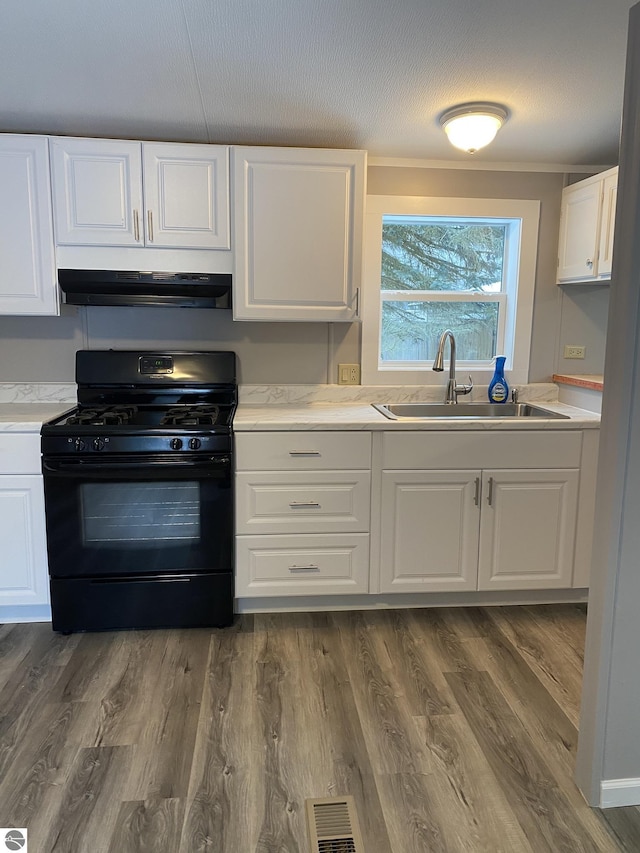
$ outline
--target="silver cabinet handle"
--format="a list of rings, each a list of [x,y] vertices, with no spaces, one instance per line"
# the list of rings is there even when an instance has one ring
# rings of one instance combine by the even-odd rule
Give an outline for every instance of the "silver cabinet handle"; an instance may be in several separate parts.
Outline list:
[[[487,501],[489,506],[492,506],[493,490],[493,481],[494,483],[493,477],[489,477],[488,482],[488,494]]]
[[[293,457],[300,456],[321,456],[320,452],[316,450],[292,450],[294,451],[289,451],[289,455]]]
[[[134,209],[133,214],[134,235],[134,239],[137,243],[140,241],[139,222],[139,214],[137,209]]]
[[[320,504],[318,502],[310,501],[294,501],[289,503],[290,508],[296,509],[299,508],[320,508]]]
[[[306,565],[292,565],[288,567],[290,572],[318,571],[319,571],[319,566],[314,564],[310,564]]]
[[[150,242],[153,242],[154,237],[153,232],[153,221],[152,212],[150,209],[147,214],[148,224],[148,237]]]
[[[479,506],[480,500],[480,486],[481,482],[480,477],[475,477],[475,489],[474,502],[475,506]]]

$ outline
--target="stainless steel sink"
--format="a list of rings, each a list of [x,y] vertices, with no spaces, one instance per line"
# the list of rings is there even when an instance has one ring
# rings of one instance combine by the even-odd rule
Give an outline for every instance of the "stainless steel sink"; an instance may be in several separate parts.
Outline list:
[[[432,403],[401,403],[397,404],[372,404],[372,406],[386,417],[393,420],[438,418],[459,419],[532,418],[545,419],[567,419],[568,416],[525,403],[508,403],[502,404],[480,403],[460,403],[454,404]]]

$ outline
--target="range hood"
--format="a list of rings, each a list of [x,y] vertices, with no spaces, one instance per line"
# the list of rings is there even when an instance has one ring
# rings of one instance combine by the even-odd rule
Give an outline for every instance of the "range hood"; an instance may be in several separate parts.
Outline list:
[[[213,308],[231,308],[231,290],[232,276],[228,273],[177,273],[119,270],[58,269],[58,281],[66,303],[76,305],[131,306],[163,306]]]

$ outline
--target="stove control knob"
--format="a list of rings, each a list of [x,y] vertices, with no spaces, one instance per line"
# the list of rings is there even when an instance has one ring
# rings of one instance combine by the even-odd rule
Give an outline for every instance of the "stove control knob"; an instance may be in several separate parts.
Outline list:
[[[92,443],[94,451],[102,451],[105,445],[105,440],[102,438],[95,438]]]
[[[178,438],[173,438],[170,442],[170,447],[174,450],[179,450],[183,447],[183,443],[182,439]]]
[[[189,441],[189,448],[192,450],[197,450],[201,448],[201,444],[202,444],[201,440],[198,438],[191,438]]]
[[[84,441],[80,438],[76,438],[74,442],[74,447],[76,451],[82,451],[85,449],[86,445]]]

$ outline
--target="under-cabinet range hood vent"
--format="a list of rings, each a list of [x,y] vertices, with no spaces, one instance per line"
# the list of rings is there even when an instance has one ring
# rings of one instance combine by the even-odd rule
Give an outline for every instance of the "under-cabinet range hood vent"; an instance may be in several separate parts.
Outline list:
[[[171,273],[146,271],[58,269],[58,281],[67,303],[77,305],[132,306],[165,306],[211,308],[230,308],[232,275],[227,273]]]

